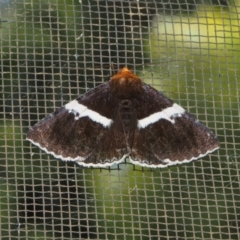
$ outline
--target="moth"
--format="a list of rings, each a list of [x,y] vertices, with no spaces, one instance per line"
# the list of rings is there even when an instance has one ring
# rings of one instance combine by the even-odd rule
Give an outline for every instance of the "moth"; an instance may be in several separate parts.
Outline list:
[[[125,67],[111,78],[109,82],[104,83],[65,105],[48,116],[30,128],[27,134],[27,138],[30,142],[56,158],[66,161],[73,161],[82,166],[89,167],[105,167],[124,162],[127,157],[131,163],[145,167],[160,168],[178,164],[187,163],[203,157],[219,148],[219,143],[217,138],[211,131],[192,115],[183,108],[164,95],[145,83],[137,76],[131,72],[128,68]]]

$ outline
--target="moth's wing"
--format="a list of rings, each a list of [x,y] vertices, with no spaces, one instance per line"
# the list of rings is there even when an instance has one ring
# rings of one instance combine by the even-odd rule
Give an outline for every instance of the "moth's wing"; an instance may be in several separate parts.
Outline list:
[[[137,100],[138,106],[136,110],[139,120],[144,119],[142,126],[136,129],[133,147],[130,156],[130,161],[134,164],[151,167],[164,167],[177,164],[189,162],[204,156],[207,154],[212,152],[219,148],[219,144],[216,136],[206,127],[191,115],[178,105],[151,87],[145,85],[143,95]],[[148,110],[144,113],[143,109],[148,108],[148,106],[152,106],[150,113],[150,115],[159,111],[158,120],[151,118],[150,120]],[[147,121],[153,122],[147,125]]]
[[[112,116],[109,112],[113,106],[113,102],[107,88],[108,84],[103,84],[98,87],[66,105],[33,126],[27,133],[27,139],[42,149],[46,152],[51,154],[57,158],[68,161],[74,161],[83,166],[93,166],[98,167],[105,166],[109,166],[117,162],[123,161],[129,152],[126,142],[124,140],[123,130],[120,128],[116,128],[114,124],[111,121]]]

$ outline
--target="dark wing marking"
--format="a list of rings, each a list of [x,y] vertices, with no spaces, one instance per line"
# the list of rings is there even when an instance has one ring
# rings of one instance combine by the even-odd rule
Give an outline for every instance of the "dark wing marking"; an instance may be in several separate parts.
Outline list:
[[[85,106],[89,109],[94,111],[108,118],[113,119],[113,114],[116,107],[116,99],[112,94],[110,90],[109,83],[109,82],[102,84],[99,86],[81,96],[76,99],[79,103]]]
[[[172,106],[174,102],[163,94],[159,92],[155,89],[148,85],[143,83],[143,89],[142,93],[138,97],[135,104],[136,108],[137,119],[142,119],[154,113],[159,112],[167,108]]]
[[[217,138],[210,130],[188,113],[184,113],[181,117],[177,117],[174,124],[164,119],[161,120],[142,129],[136,131],[135,140],[130,158],[132,163],[144,166],[152,165],[150,167],[162,167],[179,164],[180,163],[186,163],[204,156],[214,151],[219,148],[219,144]]]
[[[27,135],[27,139],[42,149],[46,152],[51,154],[55,157],[63,160],[76,161],[79,165],[90,166],[108,166],[123,161],[129,154],[129,149],[126,142],[123,129],[114,123],[109,127],[105,127],[101,124],[93,121],[88,117],[83,117],[76,120],[75,115],[67,110],[63,107],[33,126],[29,131]],[[78,98],[77,101],[82,104],[93,110],[97,110],[98,113],[105,114],[104,116],[112,118],[113,116],[109,114],[108,106],[113,104],[109,91],[105,91],[106,87],[104,84],[97,88]],[[101,99],[101,104],[98,103]]]
[[[219,144],[216,136],[206,127],[192,116],[191,114],[185,112],[181,114],[171,117],[176,122],[174,123],[165,119],[161,119],[149,125],[144,128],[136,129],[132,151],[130,155],[130,161],[134,164],[151,167],[164,167],[181,163],[189,162],[204,156],[209,153],[210,153],[219,148]],[[139,120],[148,116],[149,116],[149,108],[150,110],[151,114],[165,109],[173,105],[173,101],[169,99],[149,86],[145,85],[143,93],[137,100],[137,105],[136,112]]]

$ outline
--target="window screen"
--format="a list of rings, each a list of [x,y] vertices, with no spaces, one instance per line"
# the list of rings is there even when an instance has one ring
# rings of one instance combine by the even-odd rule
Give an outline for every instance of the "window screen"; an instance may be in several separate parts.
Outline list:
[[[148,0],[117,1],[93,0],[0,0],[0,136],[0,234],[2,239],[130,239],[143,240],[152,239],[199,239],[239,239],[239,196],[239,146],[240,142],[239,109],[240,44],[239,39],[240,1]],[[145,81],[193,114],[217,135],[221,146],[220,150],[201,159],[190,163],[159,169],[154,169],[131,165],[128,161],[110,168],[83,168],[72,162],[65,162],[58,160],[26,141],[26,134],[30,126],[70,101],[108,80],[125,65]]]

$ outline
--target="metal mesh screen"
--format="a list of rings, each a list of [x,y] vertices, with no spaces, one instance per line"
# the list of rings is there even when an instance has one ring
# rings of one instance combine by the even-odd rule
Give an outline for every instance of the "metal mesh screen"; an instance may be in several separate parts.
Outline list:
[[[208,239],[239,239],[239,151],[239,86],[238,82],[240,57],[239,26],[240,1],[203,1],[181,0],[175,1],[141,0],[137,1],[51,0],[0,0],[1,27],[0,32],[1,55],[0,90],[0,235],[2,240],[13,239]],[[123,66],[127,66],[146,82],[159,90],[189,111],[215,132],[221,144],[220,150],[200,160],[185,164],[162,169],[154,169],[135,167],[128,162],[105,169],[82,168],[70,162],[66,163],[53,158],[25,140],[28,128],[51,112],[103,82],[108,81],[113,74]]]

